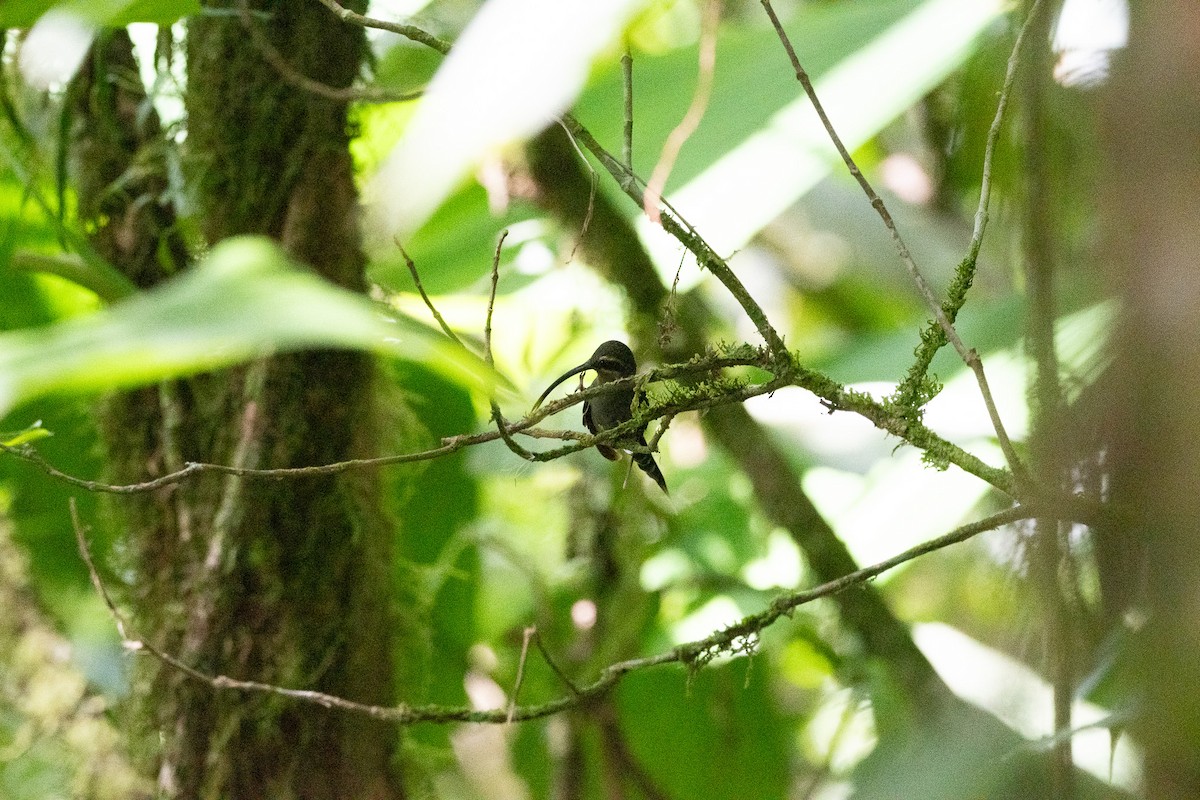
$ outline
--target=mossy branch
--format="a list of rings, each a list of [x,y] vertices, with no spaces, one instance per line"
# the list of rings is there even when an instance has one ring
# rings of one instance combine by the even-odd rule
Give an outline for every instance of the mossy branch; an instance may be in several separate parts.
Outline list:
[[[765,609],[713,634],[657,654],[613,663],[604,668],[592,683],[573,687],[570,694],[546,702],[486,710],[460,706],[416,705],[379,706],[353,701],[336,695],[205,673],[138,636],[114,602],[97,570],[88,545],[85,527],[72,500],[69,508],[77,544],[94,587],[109,610],[125,648],[131,652],[147,654],[167,666],[215,689],[272,695],[361,715],[403,726],[425,723],[443,724],[457,722],[499,724],[543,718],[585,705],[606,694],[628,673],[675,662],[692,669],[703,666],[718,656],[744,654],[752,649],[760,632],[801,606],[865,582],[908,561],[967,540],[983,532],[1049,512],[1036,506],[1017,506],[963,526],[885,560],[810,589],[780,595]]]

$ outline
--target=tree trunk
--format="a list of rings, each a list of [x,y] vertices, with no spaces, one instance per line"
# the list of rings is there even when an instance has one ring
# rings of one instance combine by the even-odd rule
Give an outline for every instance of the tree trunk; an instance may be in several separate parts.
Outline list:
[[[203,672],[322,691],[377,705],[394,703],[392,553],[394,527],[376,471],[359,471],[319,479],[269,481],[207,475],[157,493],[118,501],[116,517],[126,532],[132,580],[129,592],[139,634]],[[350,85],[366,52],[362,31],[342,24],[317,3],[264,2],[248,13],[201,14],[189,23],[186,166],[205,244],[246,232],[278,239],[291,256],[337,284],[357,290],[365,286],[345,104],[294,87],[263,57],[268,41],[297,72],[335,87]],[[141,480],[197,460],[266,468],[312,465],[378,454],[381,429],[372,359],[360,353],[323,351],[262,359],[247,366],[122,395],[109,402],[104,425],[114,480]],[[146,763],[167,798],[389,798],[403,795],[396,764],[396,728],[369,719],[265,696],[221,691],[143,658],[135,685]],[[186,260],[170,208],[158,202],[166,169],[147,154],[164,145],[155,120],[137,117],[140,92],[112,76],[133,66],[128,38],[121,32],[99,49],[74,88],[81,213],[93,221],[93,241],[102,254],[144,286],[163,279]],[[110,191],[141,150],[136,181]]]
[[[1145,796],[1163,800],[1200,797],[1200,696],[1195,689],[1200,683],[1200,527],[1200,450],[1196,443],[1200,420],[1200,200],[1200,163],[1195,152],[1200,133],[1194,82],[1200,63],[1200,6],[1189,0],[1134,5],[1129,51],[1115,69],[1116,79],[1106,102],[1102,131],[1109,153],[1102,222],[1125,316],[1118,340],[1114,387],[1107,395],[1108,415],[1115,439],[1111,449],[1111,488],[1120,532],[1147,554],[1145,590],[1149,619],[1136,635],[1131,667],[1123,677],[1138,693],[1137,717],[1130,728],[1145,753]],[[1138,563],[1125,562],[1127,584],[1137,584]]]

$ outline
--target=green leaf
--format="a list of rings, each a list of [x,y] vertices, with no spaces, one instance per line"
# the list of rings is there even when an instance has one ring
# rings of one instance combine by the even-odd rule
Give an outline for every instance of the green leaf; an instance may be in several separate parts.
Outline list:
[[[42,426],[42,421],[38,420],[21,431],[15,432],[0,432],[0,444],[9,447],[16,447],[50,437],[53,433]]]
[[[431,222],[402,243],[417,267],[426,290],[434,295],[467,289],[490,270],[499,232],[508,225],[527,217],[528,208],[515,206],[500,216],[493,216],[489,209],[486,193],[480,186],[474,184],[453,196],[434,213]],[[391,246],[373,255],[369,274],[372,280],[393,291],[413,291],[414,287],[405,260],[397,247]],[[514,290],[514,270],[504,270],[505,279],[501,284],[502,291]],[[513,247],[511,238],[505,245],[505,251],[511,251]],[[502,268],[506,263],[506,254],[502,253]]]
[[[536,134],[572,103],[585,84],[593,60],[618,37],[627,21],[645,0],[610,0],[604,3],[582,0],[530,3],[525,0],[491,0],[480,8],[432,79],[399,143],[379,173],[367,185],[379,227],[406,238],[422,226],[469,172],[498,149]]]
[[[736,252],[834,169],[844,169],[828,134],[792,76],[774,31],[739,37],[725,70],[735,72],[723,96],[714,95],[713,118],[701,126],[729,130],[720,149],[709,147],[704,157],[714,159],[667,198],[718,252]],[[816,92],[846,148],[855,151],[960,66],[972,54],[976,40],[1002,10],[997,0],[927,0],[918,4],[895,2],[869,4],[895,14],[910,5],[911,10],[882,31],[863,12],[866,4],[838,4],[844,10],[840,25],[822,38],[818,26],[799,20],[786,25],[801,62],[819,70],[833,47],[845,47],[844,55],[824,70],[813,75]],[[640,228],[663,275],[674,275],[679,265],[679,244],[643,219]],[[773,111],[760,100],[751,108],[760,115],[750,135],[739,135],[746,127],[736,123],[750,97],[775,92],[760,87],[778,86],[781,77],[792,81],[791,98]],[[682,159],[676,181],[688,175],[689,164]],[[743,69],[738,62],[756,58],[754,69]],[[815,18],[827,24],[835,19],[826,13]],[[723,61],[718,50],[718,76]],[[703,137],[693,147],[705,148]]]
[[[720,27],[712,97],[701,125],[683,147],[668,185],[668,197],[720,252],[733,252],[840,164],[802,93],[775,32],[762,20],[755,25],[731,24]],[[803,4],[784,24],[841,135],[852,148],[868,140],[965,61],[973,51],[975,39],[1001,9],[995,0],[880,0],[870,3]],[[515,203],[503,222],[488,218],[485,193],[474,182],[447,201],[458,213],[432,216],[408,250],[424,274],[449,277],[447,288],[463,288],[487,272],[497,230],[533,214]],[[691,46],[659,55],[634,53],[634,169],[645,178],[649,175],[669,134],[686,113],[697,71],[697,47]],[[605,64],[574,106],[574,113],[611,152],[619,152],[623,124],[621,71],[615,58]],[[653,250],[670,283],[679,265],[678,244],[661,232],[640,231],[658,246]],[[386,255],[377,276],[390,286],[403,279],[403,264]],[[597,188],[620,196],[617,204],[633,218],[641,214],[603,174]],[[911,52],[913,40],[924,42],[919,58]],[[464,218],[475,220],[467,227],[458,223]]]
[[[772,671],[765,658],[753,658],[703,669],[689,679],[679,670],[646,670],[622,682],[616,695],[623,732],[635,757],[666,796],[713,799],[785,797],[787,793],[792,745],[787,722],[771,695]]]
[[[147,22],[161,24],[170,24],[200,11],[200,3],[196,0],[72,0],[68,2],[54,2],[50,0],[4,0],[0,5],[0,22],[4,27],[19,28],[31,27],[42,15],[54,7],[76,14],[83,19],[100,26],[119,27],[136,22]]]
[[[420,362],[475,387],[491,388],[496,374],[481,361],[431,329],[291,265],[281,251],[266,239],[243,238],[224,241],[195,269],[153,291],[127,299],[103,311],[36,330],[25,329],[0,335],[0,415],[20,402],[57,392],[83,393],[142,384],[223,367],[277,351],[324,347],[362,349]]]

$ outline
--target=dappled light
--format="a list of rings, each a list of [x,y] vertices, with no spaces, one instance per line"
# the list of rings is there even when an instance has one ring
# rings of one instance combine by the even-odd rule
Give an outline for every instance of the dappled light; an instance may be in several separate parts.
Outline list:
[[[1194,541],[1195,271],[1195,92],[1178,89],[1198,51],[1179,45],[1198,15],[1185,0],[1132,11],[1124,0],[356,0],[100,0],[87,4],[34,0],[0,7],[0,675],[0,798],[131,800],[150,797],[507,799],[1190,798],[1200,796]]]

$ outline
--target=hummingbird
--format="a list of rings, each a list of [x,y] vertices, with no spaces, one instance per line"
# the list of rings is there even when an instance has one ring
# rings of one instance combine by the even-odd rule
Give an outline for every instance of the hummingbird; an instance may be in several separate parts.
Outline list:
[[[629,347],[620,341],[610,340],[601,344],[588,360],[563,374],[544,391],[532,408],[536,410],[554,388],[572,376],[591,370],[597,373],[591,387],[634,376],[636,369],[635,357]],[[604,393],[585,401],[583,405],[583,424],[593,435],[631,420],[634,391],[631,387],[608,393]],[[631,453],[634,463],[655,481],[664,492],[669,494],[665,479],[650,452]],[[605,443],[596,443],[596,447],[606,459],[616,461],[620,457],[617,449]],[[644,425],[629,434],[630,441],[646,446]]]

